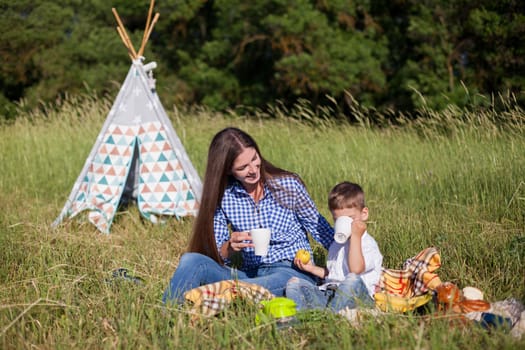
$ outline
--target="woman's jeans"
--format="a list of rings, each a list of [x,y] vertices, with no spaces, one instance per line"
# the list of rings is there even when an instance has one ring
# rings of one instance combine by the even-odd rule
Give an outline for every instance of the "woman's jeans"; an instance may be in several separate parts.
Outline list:
[[[315,283],[314,277],[295,268],[292,261],[285,261],[268,264],[264,264],[253,270],[243,271],[227,266],[220,265],[214,260],[205,255],[197,253],[185,253],[181,258],[179,264],[171,278],[170,283],[163,296],[163,303],[171,302],[184,303],[184,293],[194,288],[207,284],[225,280],[241,280],[264,287],[277,296],[282,296],[287,282],[291,277],[296,277]]]
[[[337,286],[333,284],[333,288],[328,287],[326,290],[320,290],[318,286],[307,280],[294,278],[288,281],[286,288],[286,296],[295,301],[297,310],[312,309],[323,309],[328,308],[335,312],[337,312],[347,307],[352,309],[358,306],[373,306],[373,300],[370,296],[366,287],[360,276],[352,273],[350,273],[343,282]]]

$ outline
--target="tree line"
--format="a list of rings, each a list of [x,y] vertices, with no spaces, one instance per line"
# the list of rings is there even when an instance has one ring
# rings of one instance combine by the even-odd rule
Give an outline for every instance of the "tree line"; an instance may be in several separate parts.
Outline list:
[[[155,72],[159,94],[166,105],[204,105],[216,110],[245,106],[263,108],[278,101],[288,105],[304,99],[316,106],[335,104],[342,106],[358,103],[378,110],[413,111],[422,107],[440,110],[451,104],[463,107],[490,105],[494,94],[512,94],[518,103],[525,102],[525,2],[519,0],[227,0],[157,0],[154,11],[160,14],[144,53],[147,61],[155,60],[159,67]],[[115,94],[129,69],[130,60],[116,30],[116,22],[111,9],[116,8],[135,46],[140,46],[150,3],[146,0],[0,0],[0,92],[0,114],[7,118],[14,118],[15,105],[31,108],[64,96],[82,93]]]

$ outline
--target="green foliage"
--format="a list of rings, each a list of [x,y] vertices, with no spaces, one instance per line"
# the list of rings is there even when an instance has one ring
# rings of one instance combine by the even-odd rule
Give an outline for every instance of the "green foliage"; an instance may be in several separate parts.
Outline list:
[[[70,28],[68,19],[72,14],[71,8],[58,6],[57,4],[44,1],[19,1],[15,2],[1,1],[0,6],[2,10],[0,16],[0,29],[3,33],[0,40],[0,54],[3,60],[0,70],[0,86],[8,98],[15,100],[19,97],[22,89],[41,79],[40,73],[35,58],[39,51],[55,46]]]
[[[155,2],[154,13],[161,14],[144,53],[148,61],[156,60],[161,72],[159,93],[163,99],[187,106],[203,104],[218,111],[242,106],[266,109],[278,101],[290,107],[304,98],[319,107],[336,106],[352,120],[350,100],[383,111],[413,112],[421,107],[444,111],[451,105],[470,108],[487,106],[486,101],[499,93],[515,95],[521,106],[525,101],[523,93],[525,82],[525,6],[520,1],[428,0],[423,1],[349,0],[320,1],[314,0],[256,0],[164,0]],[[7,101],[0,111],[5,119],[13,117],[13,105],[19,103],[30,108],[65,96],[95,90],[101,94],[115,94],[130,63],[116,29],[116,22],[111,9],[116,8],[136,49],[140,48],[149,9],[149,1],[103,0],[64,0],[59,3],[49,0],[0,1],[0,54],[3,60],[0,70],[0,90]]]
[[[0,120],[10,120],[14,119],[17,115],[16,108],[16,104],[10,101],[7,97],[2,94],[0,94]]]
[[[473,49],[470,53],[470,59],[480,71],[476,75],[476,83],[486,90],[503,89],[511,91],[522,91],[525,82],[523,73],[525,62],[525,38],[525,6],[521,3],[510,1],[506,1],[502,3],[494,3],[490,2],[479,8],[475,9],[470,13],[467,23],[467,30],[474,34]],[[505,7],[509,12],[501,12]],[[493,78],[485,79],[488,75]]]
[[[8,98],[21,97],[15,95],[23,91],[24,105],[32,107],[41,102],[47,103],[68,94],[73,95],[86,92],[86,87],[104,94],[108,92],[115,93],[115,84],[120,84],[123,80],[131,62],[116,30],[116,22],[111,11],[111,5],[123,7],[117,9],[123,21],[128,27],[130,37],[136,49],[140,47],[148,9],[147,3],[137,6],[132,6],[126,1],[115,1],[111,4],[106,1],[64,1],[59,4],[53,1],[38,0],[29,2],[6,2],[0,6],[6,9],[2,14],[5,20],[1,21],[0,28],[5,33],[0,40],[0,47],[5,61],[0,72],[0,86]],[[147,49],[146,54],[152,52]]]
[[[348,90],[364,102],[373,103],[373,96],[369,93],[380,91],[384,85],[385,76],[381,69],[381,63],[386,57],[386,51],[383,46],[384,42],[375,43],[375,31],[367,29],[358,32],[327,20],[334,13],[325,13],[314,7],[310,1],[291,2],[285,1],[260,1],[254,6],[243,6],[241,1],[218,1],[214,3],[217,13],[217,24],[213,31],[210,41],[204,45],[200,56],[210,67],[197,66],[201,61],[194,62],[192,72],[196,75],[209,76],[208,70],[226,69],[232,74],[228,75],[237,80],[242,92],[236,95],[230,95],[223,101],[232,106],[240,104],[250,105],[259,100],[261,91],[265,94],[262,101],[283,97],[293,101],[302,96],[309,96],[316,101],[328,94],[339,98]],[[208,88],[206,78],[195,86],[197,91],[202,91]],[[226,83],[226,91],[231,84]]]
[[[202,97],[202,101],[204,105],[211,106],[215,108],[224,109],[228,107],[228,101],[235,99],[238,94],[238,81],[227,72],[210,66],[201,60],[191,60],[189,56],[184,52],[179,52],[180,61],[188,63],[180,70],[180,75],[190,86],[194,87],[195,93]]]
[[[465,98],[464,82],[467,78],[464,71],[464,67],[461,58],[464,53],[461,41],[460,9],[465,5],[460,2],[436,1],[426,1],[424,2],[414,2],[410,7],[406,32],[407,37],[411,44],[404,65],[398,72],[403,82],[402,88],[410,96],[413,105],[419,107],[423,106],[434,109],[441,110],[452,104],[463,107],[472,102]],[[424,101],[420,96],[424,95]]]

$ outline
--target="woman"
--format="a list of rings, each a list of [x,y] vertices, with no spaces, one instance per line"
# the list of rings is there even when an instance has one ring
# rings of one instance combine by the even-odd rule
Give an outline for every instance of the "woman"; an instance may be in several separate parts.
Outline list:
[[[298,175],[276,167],[263,158],[256,143],[251,136],[237,128],[226,128],[215,135],[209,147],[207,168],[205,174],[200,208],[194,224],[188,252],[183,255],[166,291],[163,298],[164,302],[173,301],[182,303],[184,292],[202,285],[228,279],[237,279],[260,285],[268,289],[275,295],[282,295],[288,279],[293,276],[314,281],[315,277],[296,268],[293,263],[297,250],[302,249],[312,252],[308,239],[307,232],[327,249],[333,239],[333,228],[319,212]],[[271,229],[271,239],[267,256],[262,257],[255,254],[248,230],[263,227]],[[242,257],[242,265],[237,269],[232,266],[232,256],[239,251]]]

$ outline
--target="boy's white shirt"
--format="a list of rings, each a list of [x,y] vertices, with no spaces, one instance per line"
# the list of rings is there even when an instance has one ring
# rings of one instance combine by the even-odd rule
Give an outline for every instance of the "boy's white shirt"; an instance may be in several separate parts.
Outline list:
[[[362,251],[365,263],[365,270],[359,275],[365,284],[371,297],[374,295],[376,285],[378,284],[381,272],[383,257],[376,242],[372,236],[371,237],[366,230],[361,239],[361,243]],[[350,239],[344,243],[340,244],[334,241],[329,247],[327,261],[327,268],[329,272],[324,284],[319,287],[321,290],[325,290],[328,285],[340,284],[350,272],[347,259],[350,246]]]

